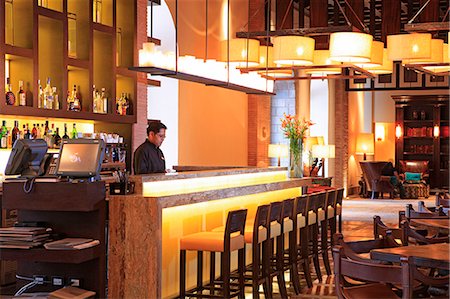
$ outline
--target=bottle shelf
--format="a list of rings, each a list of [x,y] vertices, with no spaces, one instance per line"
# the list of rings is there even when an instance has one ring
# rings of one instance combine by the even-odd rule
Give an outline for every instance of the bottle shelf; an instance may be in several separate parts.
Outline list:
[[[403,152],[404,155],[433,155],[433,153],[423,153],[407,152]]]
[[[93,247],[79,250],[48,250],[44,248],[18,249],[6,249],[2,248],[0,251],[0,259],[3,260],[32,261],[34,262],[57,263],[78,264],[86,262],[100,257],[101,253],[100,254],[101,247],[97,245]]]
[[[433,122],[433,120],[404,120],[404,123],[407,124],[432,124]]]
[[[5,45],[6,60],[7,59],[14,59],[14,57],[9,57],[9,55],[12,55],[32,59],[34,54],[33,51],[33,49],[26,48],[10,45]]]
[[[89,60],[80,59],[74,58],[70,58],[70,56],[67,60],[68,68],[70,71],[70,67],[80,68],[81,69],[89,69],[90,65],[90,64]]]
[[[405,136],[402,138],[407,139],[432,139],[435,137],[429,136]]]
[[[59,20],[63,21],[66,17],[66,16],[64,13],[48,8],[40,6],[38,6],[37,9],[38,14],[45,17],[57,20]]]
[[[115,34],[115,31],[113,27],[99,23],[95,23],[94,21],[93,25],[93,29],[96,31],[97,31],[109,34]]]

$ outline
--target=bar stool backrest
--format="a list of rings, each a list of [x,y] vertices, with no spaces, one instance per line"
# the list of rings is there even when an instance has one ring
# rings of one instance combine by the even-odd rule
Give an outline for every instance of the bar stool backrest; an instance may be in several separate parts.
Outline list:
[[[327,192],[327,197],[326,206],[330,206],[334,208],[336,204],[336,199],[337,191],[336,189],[332,189]]]
[[[259,228],[262,227],[266,228],[266,230],[269,230],[268,226],[269,226],[268,218],[270,209],[270,205],[261,205],[259,206],[258,206],[255,218],[253,230],[253,244],[258,244],[259,232]]]
[[[296,214],[301,214],[304,216],[306,215],[308,208],[308,195],[306,194],[296,198],[296,202],[295,206]]]
[[[283,209],[283,202],[274,202],[270,204],[270,208],[269,223],[275,221],[281,224],[282,215]]]
[[[286,218],[293,219],[294,213],[294,198],[290,198],[283,201],[283,217],[281,218]]]
[[[227,238],[229,239],[231,234],[238,232],[242,235],[244,235],[245,224],[246,220],[247,213],[247,209],[243,209],[239,210],[230,211],[228,214],[225,230],[225,239]]]
[[[319,193],[314,193],[309,195],[307,206],[308,207],[308,211],[317,211],[317,202],[319,197]]]
[[[412,204],[407,204],[406,207],[405,214],[406,218],[410,218],[408,219],[415,218],[447,218],[448,220],[448,216],[443,213],[441,208],[434,212],[422,212],[414,210]]]
[[[320,208],[324,210],[326,209],[326,202],[327,192],[321,192],[317,194],[319,195],[318,196],[316,202],[316,210],[318,210]]]
[[[344,188],[340,188],[338,189],[337,190],[335,205],[335,207],[338,203],[339,204],[342,206],[343,195],[344,193]]]

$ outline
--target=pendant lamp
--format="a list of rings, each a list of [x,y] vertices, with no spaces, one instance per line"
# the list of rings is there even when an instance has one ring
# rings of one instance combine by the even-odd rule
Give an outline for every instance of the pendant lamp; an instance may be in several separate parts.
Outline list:
[[[333,62],[330,58],[330,51],[328,50],[315,50],[314,52],[314,56],[313,65],[315,66],[319,66],[332,65],[339,64],[339,62]],[[340,74],[342,72],[341,68],[316,68],[314,69],[305,70],[307,74],[320,75],[336,74]]]
[[[438,74],[441,73],[446,72],[450,72],[450,56],[448,44],[444,43],[443,46],[443,60],[442,62],[448,65],[434,66],[424,66],[423,68],[430,71]]]
[[[381,66],[370,67],[366,68],[365,69],[374,74],[378,74],[376,75],[383,74],[389,74],[393,73],[393,61],[389,60],[388,57],[387,49],[385,47],[383,50],[383,62]]]
[[[260,55],[259,63],[258,67],[263,68],[279,67],[273,61],[273,51],[274,51],[272,46],[260,46],[259,49],[259,57]],[[290,77],[292,77],[294,71],[290,70],[262,70],[257,73],[261,75],[266,75],[277,78]]]
[[[330,58],[335,61],[343,62],[356,63],[365,63],[370,62],[371,56],[372,45],[373,37],[369,34],[354,32],[338,32],[330,34]]]
[[[406,59],[402,60],[402,64],[417,64],[438,63],[442,63],[443,61],[443,40],[441,39],[432,39],[431,42],[431,55],[429,58],[415,59]]]
[[[274,63],[282,65],[294,65],[296,66],[309,65],[313,64],[314,49],[315,45],[315,41],[313,38],[301,36],[278,36],[273,38],[274,52]]]
[[[374,41],[372,42],[371,53],[371,57],[369,62],[359,64],[357,63],[356,65],[362,68],[368,68],[380,66],[383,64],[383,55],[384,43],[379,41]]]
[[[258,66],[259,62],[259,41],[252,39],[245,39],[238,38],[234,39],[226,40],[221,41],[221,60],[225,62],[229,61],[233,66],[246,67],[253,67]],[[228,55],[228,48],[229,50],[229,58]]]
[[[431,33],[412,33],[408,34],[388,35],[387,37],[388,59],[394,61],[400,61],[410,59],[429,59],[431,56]]]

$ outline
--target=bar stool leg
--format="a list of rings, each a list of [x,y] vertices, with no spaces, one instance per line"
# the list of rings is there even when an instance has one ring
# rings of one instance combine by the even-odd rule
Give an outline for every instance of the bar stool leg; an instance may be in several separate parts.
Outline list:
[[[261,260],[260,255],[261,253],[260,244],[254,244],[253,242],[252,247],[252,298],[257,299],[255,298],[259,298],[259,285]]]
[[[318,226],[316,222],[315,224],[313,224],[310,231],[312,234],[312,239],[311,237],[312,243],[312,250],[314,267],[319,281],[322,281],[322,277],[318,256],[319,256],[318,251]]]
[[[202,293],[203,285],[203,251],[198,251],[197,254],[197,291],[200,293]]]
[[[293,231],[289,233],[289,252],[290,274],[290,280],[294,287],[294,291],[297,296],[300,292],[300,279],[298,274],[297,257],[297,253],[298,251],[296,243],[296,231]]]
[[[308,233],[309,227],[305,227],[300,230],[300,247],[301,257],[303,260],[303,270],[305,278],[308,288],[310,288],[313,286],[309,265],[310,267],[309,256],[309,242]]]
[[[276,256],[277,280],[279,288],[280,293],[282,298],[288,298],[284,276],[284,267],[283,263],[284,256],[283,249],[283,239],[284,235],[282,233],[281,235],[277,237],[276,244]]]
[[[186,252],[185,250],[181,250],[180,253],[180,282],[179,280],[180,286],[180,298],[185,298],[186,288],[185,290],[186,271]]]
[[[244,275],[245,271],[245,247],[242,249],[238,250],[238,261],[239,281],[239,293],[238,298],[243,299],[245,298],[245,279]]]
[[[215,252],[210,252],[210,293],[211,295],[214,294],[215,284]]]
[[[222,272],[223,288],[223,298],[230,298],[230,252],[221,252],[221,268]]]
[[[271,260],[273,253],[273,248],[272,244],[274,240],[271,239],[264,241],[263,248],[263,271],[265,278],[264,289],[265,297],[268,298],[272,298],[272,294],[273,292],[272,287],[271,266]]]
[[[325,220],[321,222],[321,244],[322,256],[327,275],[331,275],[331,271],[329,259],[328,250],[328,232],[327,219],[325,219]]]

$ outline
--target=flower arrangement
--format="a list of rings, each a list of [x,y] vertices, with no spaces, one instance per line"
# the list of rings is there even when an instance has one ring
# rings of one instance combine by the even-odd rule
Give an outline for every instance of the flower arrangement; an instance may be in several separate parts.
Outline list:
[[[303,146],[303,140],[306,136],[307,131],[314,123],[304,118],[301,120],[294,116],[284,113],[281,122],[281,128],[284,133],[285,137],[289,139],[290,145],[290,152],[291,156],[290,163],[290,169],[295,173],[291,176],[297,177],[301,177],[302,170],[302,166],[300,165]]]

